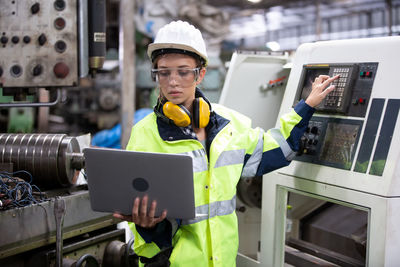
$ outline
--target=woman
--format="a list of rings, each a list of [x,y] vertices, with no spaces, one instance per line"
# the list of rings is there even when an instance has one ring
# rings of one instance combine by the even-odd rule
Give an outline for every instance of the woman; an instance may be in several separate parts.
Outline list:
[[[148,46],[148,54],[153,63],[152,75],[160,88],[160,98],[152,113],[134,126],[127,150],[187,154],[193,158],[196,213],[205,213],[209,215],[184,221],[165,218],[168,214],[164,211],[160,217],[154,217],[157,202],[148,203],[148,196],[134,200],[132,215],[113,214],[117,218],[133,222],[132,229],[135,234],[134,250],[138,255],[150,258],[158,254],[173,266],[235,266],[238,244],[238,229],[235,211],[236,205],[236,186],[240,178],[258,176],[289,164],[299,146],[299,141],[315,108],[334,87],[328,85],[338,77],[320,76],[315,80],[311,93],[305,101],[301,100],[290,113],[281,117],[281,129],[272,129],[266,132],[258,128],[252,129],[250,120],[245,116],[223,106],[211,104],[197,87],[204,77],[208,60],[204,41],[199,30],[186,22],[176,21],[166,25],[158,32],[154,42]]]

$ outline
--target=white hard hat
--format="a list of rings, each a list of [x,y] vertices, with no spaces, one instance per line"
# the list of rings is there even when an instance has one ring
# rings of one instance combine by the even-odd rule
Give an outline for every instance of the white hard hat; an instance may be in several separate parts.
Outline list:
[[[147,53],[152,61],[159,55],[166,53],[170,53],[174,51],[178,53],[186,53],[190,54],[193,53],[199,56],[202,60],[203,65],[207,67],[208,60],[205,43],[202,36],[201,32],[192,25],[187,22],[185,22],[178,20],[180,21],[174,21],[162,27],[158,32],[153,43],[151,43],[148,47]]]

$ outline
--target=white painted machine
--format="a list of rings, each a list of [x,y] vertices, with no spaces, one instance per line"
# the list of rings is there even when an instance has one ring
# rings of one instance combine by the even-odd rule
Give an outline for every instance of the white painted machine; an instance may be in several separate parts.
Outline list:
[[[340,79],[335,82],[336,88],[318,107],[302,140],[303,146],[297,158],[287,167],[263,176],[260,246],[259,257],[255,259],[246,255],[238,254],[238,266],[283,266],[284,262],[297,266],[400,266],[400,254],[398,250],[400,242],[400,231],[397,226],[400,219],[400,172],[399,168],[400,144],[400,126],[399,117],[400,99],[398,62],[400,62],[400,37],[385,37],[381,38],[360,39],[320,42],[301,45],[297,50],[279,114],[284,114],[301,99],[308,97],[313,80],[320,74],[333,75],[340,74]]]

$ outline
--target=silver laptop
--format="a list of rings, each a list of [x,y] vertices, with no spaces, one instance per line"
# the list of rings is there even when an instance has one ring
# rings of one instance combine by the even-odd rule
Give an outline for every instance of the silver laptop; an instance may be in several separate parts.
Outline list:
[[[85,170],[87,177],[91,206],[94,211],[107,212],[118,212],[122,214],[128,215],[132,213],[133,200],[137,197],[143,197],[146,193],[149,197],[148,208],[153,200],[157,200],[157,207],[155,216],[160,216],[163,210],[167,209],[167,217],[171,218],[190,219],[195,218],[195,212],[193,178],[192,158],[186,155],[140,152],[103,148],[84,148],[85,166]]]

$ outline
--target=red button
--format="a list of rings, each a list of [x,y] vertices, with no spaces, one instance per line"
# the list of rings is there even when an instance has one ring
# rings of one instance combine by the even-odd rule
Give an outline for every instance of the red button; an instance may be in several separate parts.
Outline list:
[[[367,72],[366,75],[367,77],[371,77],[372,76],[372,72]]]
[[[358,101],[360,104],[364,104],[365,103],[365,99],[361,98],[360,97]]]
[[[56,77],[59,78],[63,79],[64,78],[69,74],[69,68],[65,63],[61,62],[59,62],[54,66],[53,71]]]
[[[62,29],[66,26],[66,22],[63,18],[59,17],[60,18],[56,18],[54,22],[54,25],[56,29],[60,30]]]

